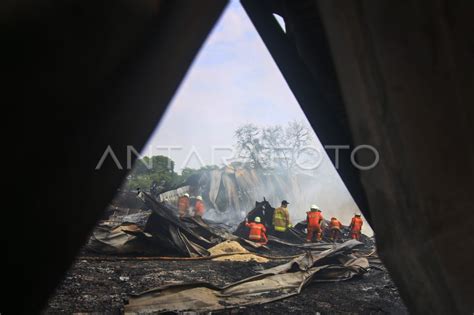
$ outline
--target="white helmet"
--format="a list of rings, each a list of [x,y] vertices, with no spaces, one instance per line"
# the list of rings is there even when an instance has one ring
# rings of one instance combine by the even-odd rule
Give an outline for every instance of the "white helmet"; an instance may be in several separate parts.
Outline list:
[[[260,217],[256,216],[258,217],[255,217],[254,221],[258,223],[262,222],[261,221]]]
[[[189,198],[191,196],[187,193],[185,193],[184,196]]]
[[[196,199],[201,201],[204,199],[200,196],[197,196]]]
[[[316,205],[315,204],[311,205],[311,208],[309,209],[314,210],[312,209],[316,210],[320,210],[320,208]]]

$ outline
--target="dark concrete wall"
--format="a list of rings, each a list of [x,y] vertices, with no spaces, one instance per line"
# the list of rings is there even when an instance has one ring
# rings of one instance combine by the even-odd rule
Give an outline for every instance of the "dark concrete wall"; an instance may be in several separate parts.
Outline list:
[[[343,2],[322,0],[318,4],[336,67],[355,143],[373,145],[380,152],[380,162],[377,167],[360,175],[369,201],[371,216],[380,255],[387,266],[410,310],[415,313],[472,313],[474,309],[474,161],[473,125],[474,121],[474,26],[474,1],[361,1]]]

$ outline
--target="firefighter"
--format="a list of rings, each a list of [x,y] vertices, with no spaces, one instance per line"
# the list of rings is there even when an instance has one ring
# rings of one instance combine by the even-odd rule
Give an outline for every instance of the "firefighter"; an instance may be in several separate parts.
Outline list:
[[[261,223],[261,220],[259,216],[255,217],[254,222],[249,223],[247,217],[245,225],[250,228],[249,236],[249,240],[263,244],[266,244],[268,241],[266,234],[266,229],[265,225]]]
[[[362,225],[363,225],[363,221],[360,214],[356,213],[354,217],[352,219],[350,224],[351,238],[353,239],[360,240]]]
[[[204,199],[200,196],[197,196],[196,199],[194,209],[194,217],[197,218],[202,218],[205,212],[205,206],[203,200]]]
[[[190,194],[186,193],[184,195],[178,198],[178,213],[180,218],[184,217],[188,212],[190,205],[190,200],[189,195]]]
[[[332,217],[330,223],[330,234],[331,240],[336,241],[339,239],[340,239],[342,226],[341,222],[336,218],[334,217]]]
[[[323,219],[323,217],[320,208],[316,205],[312,205],[310,209],[311,210],[307,212],[307,234],[306,241],[308,242],[312,242],[314,237],[316,234],[316,238],[319,242],[322,238],[322,232],[321,223]]]
[[[283,236],[287,229],[292,227],[290,220],[288,208],[289,201],[283,200],[280,207],[275,209],[272,222],[274,231],[275,231],[275,235],[279,236]]]

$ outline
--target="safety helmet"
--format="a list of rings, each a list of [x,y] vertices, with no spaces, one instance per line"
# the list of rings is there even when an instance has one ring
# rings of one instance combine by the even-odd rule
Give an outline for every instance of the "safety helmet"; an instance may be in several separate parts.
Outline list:
[[[262,222],[261,221],[261,218],[257,216],[258,217],[255,217],[254,221],[258,223]]]
[[[355,217],[356,216],[360,217],[362,215],[359,213],[355,213]]]
[[[200,196],[197,196],[196,199],[201,201],[204,199]]]
[[[191,196],[187,193],[185,193],[184,196],[189,198]]]
[[[313,210],[320,210],[320,209],[317,205],[313,204],[313,206],[312,204],[310,209]]]

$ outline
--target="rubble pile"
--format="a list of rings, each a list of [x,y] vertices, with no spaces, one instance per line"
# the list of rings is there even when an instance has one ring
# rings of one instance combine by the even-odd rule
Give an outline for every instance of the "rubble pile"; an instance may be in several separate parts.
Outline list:
[[[102,221],[94,231],[86,248],[88,250],[96,253],[142,255],[165,255],[193,257],[210,255],[207,249],[221,242],[225,239],[218,229],[213,230],[202,222],[198,222],[191,217],[185,221],[179,220],[172,208],[158,202],[147,194],[141,193],[141,197],[144,210],[122,217],[122,222],[112,221]],[[115,220],[120,216],[115,216]]]
[[[154,288],[148,287],[143,294],[135,292],[125,306],[125,312],[141,312],[192,311],[205,312],[266,303],[299,294],[304,286],[310,283],[343,281],[365,274],[370,268],[369,259],[377,264],[377,258],[374,254],[374,245],[367,236],[360,242],[352,240],[337,244],[329,241],[326,236],[321,243],[305,243],[304,221],[287,231],[283,238],[269,235],[268,246],[247,240],[249,230],[242,221],[232,234],[227,225],[189,216],[178,218],[177,210],[169,201],[190,188],[186,187],[179,192],[173,191],[161,195],[158,200],[142,191],[139,195],[140,204],[135,201],[136,210],[125,208],[127,213],[121,213],[116,209],[108,220],[103,220],[92,234],[86,252],[102,255],[130,255],[169,260],[189,259],[200,260],[204,259],[218,263],[253,263],[259,266],[253,274],[223,286],[216,282],[167,284]],[[256,202],[254,208],[246,215],[250,221],[259,215],[265,225],[270,226],[274,209],[268,201]],[[344,226],[343,235],[347,233]]]
[[[97,254],[140,255],[163,256],[202,257],[211,255],[208,250],[219,243],[229,240],[238,242],[247,249],[269,249],[265,246],[247,239],[249,231],[243,220],[232,233],[227,225],[199,218],[190,217],[178,218],[176,208],[165,202],[160,202],[146,193],[140,193],[142,205],[131,214],[121,216],[116,213],[108,220],[103,220],[93,232],[86,249]],[[304,244],[306,223],[304,220],[288,230],[284,238],[276,238],[270,235],[269,240],[270,244],[277,244],[294,248],[318,250],[325,250],[332,246],[328,235],[324,233],[323,243]],[[255,207],[247,214],[248,220],[254,220],[258,216],[262,218],[262,222],[269,228],[272,224],[273,208],[268,201],[255,202]],[[372,238],[362,235],[361,241],[369,248],[373,248],[375,244]],[[348,238],[348,227],[342,227],[343,237]]]

